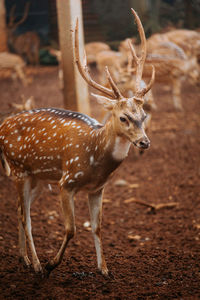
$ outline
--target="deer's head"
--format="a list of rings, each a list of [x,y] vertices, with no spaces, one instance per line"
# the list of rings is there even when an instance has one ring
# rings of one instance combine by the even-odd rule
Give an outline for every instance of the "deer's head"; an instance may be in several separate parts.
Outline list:
[[[130,40],[129,45],[132,55],[134,64],[136,65],[136,70],[135,83],[136,89],[134,97],[128,98],[124,97],[110,75],[108,68],[105,69],[108,81],[111,87],[111,90],[97,83],[91,77],[85,60],[84,65],[83,66],[80,60],[78,36],[78,20],[77,20],[75,32],[75,55],[78,68],[82,76],[88,84],[102,93],[104,95],[99,95],[93,94],[96,98],[98,102],[111,112],[111,117],[110,122],[112,122],[115,133],[119,136],[126,138],[136,146],[144,149],[149,147],[150,142],[145,133],[144,126],[144,122],[146,115],[143,109],[144,99],[145,94],[151,89],[155,78],[155,71],[153,66],[152,69],[152,74],[150,82],[145,87],[141,88],[141,83],[144,64],[146,57],[146,40],[144,30],[140,20],[136,12],[132,8],[132,14],[134,15],[138,28],[140,36],[142,49],[140,57],[137,57],[136,53]]]

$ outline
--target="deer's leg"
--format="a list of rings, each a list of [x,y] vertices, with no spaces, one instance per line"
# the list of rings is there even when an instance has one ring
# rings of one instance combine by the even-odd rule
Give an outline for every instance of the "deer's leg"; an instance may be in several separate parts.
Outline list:
[[[22,222],[22,211],[21,202],[19,199],[18,204],[18,234],[19,244],[20,262],[22,262],[25,266],[29,267],[31,264],[31,263],[28,257],[27,253],[26,242],[26,238],[25,233]]]
[[[26,246],[26,237],[31,251],[33,265],[35,272],[42,272],[42,268],[36,252],[32,235],[31,224],[30,209],[31,203],[33,200],[35,195],[36,185],[34,189],[32,185],[31,179],[27,178],[28,179],[22,180],[17,182],[17,187],[19,195],[18,215],[19,217],[19,240],[20,254],[22,258],[26,265],[30,265],[30,262],[27,255]]]
[[[181,86],[182,82],[180,78],[175,78],[172,83],[172,94],[174,107],[178,110],[183,110],[181,98]]]
[[[100,191],[93,193],[88,194],[89,206],[90,215],[91,221],[92,232],[93,234],[96,251],[98,268],[102,273],[102,274],[107,275],[108,271],[106,263],[103,252],[101,237],[101,230],[102,210],[102,201],[103,189],[100,190]]]
[[[15,69],[18,76],[21,80],[24,86],[27,86],[27,80],[26,80],[24,72],[22,67],[17,65],[16,67],[15,65]]]
[[[66,232],[61,246],[56,256],[46,265],[46,269],[49,273],[56,267],[61,263],[64,253],[68,243],[70,240],[75,234],[76,229],[75,225],[74,208],[73,192],[63,188],[61,191],[61,199],[62,207],[64,218],[64,222],[65,230]]]
[[[19,198],[18,203],[18,223],[19,229],[18,227],[19,235],[19,243],[20,259],[25,265],[29,267],[31,264],[27,254],[26,241],[26,237],[24,228],[22,222],[22,213],[23,213],[21,204],[21,200]],[[39,191],[39,187],[36,183],[32,182],[30,197],[30,202],[32,203],[37,196],[37,195]]]

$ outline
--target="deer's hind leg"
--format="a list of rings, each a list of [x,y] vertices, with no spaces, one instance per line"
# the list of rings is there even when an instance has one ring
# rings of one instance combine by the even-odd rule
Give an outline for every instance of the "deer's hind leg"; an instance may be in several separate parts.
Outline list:
[[[75,225],[74,206],[74,200],[73,198],[74,192],[64,188],[62,188],[61,193],[61,200],[62,208],[64,219],[65,233],[63,241],[61,246],[56,256],[51,260],[49,262],[45,267],[48,273],[48,274],[61,263],[64,253],[70,239],[72,239],[75,234],[76,229]]]
[[[26,237],[24,228],[22,222],[22,218],[23,212],[21,204],[21,199],[18,199],[18,234],[19,248],[19,252],[20,256],[19,261],[23,263],[23,265],[29,267],[31,265],[31,261],[29,259],[27,252],[26,241]]]
[[[17,183],[17,188],[19,196],[18,203],[18,210],[19,242],[20,260],[27,266],[28,266],[32,265],[28,257],[26,245],[26,239],[27,239],[30,250],[31,250],[32,258],[33,265],[35,272],[42,272],[42,269],[36,252],[32,235],[31,224],[30,210],[31,204],[37,195],[37,193],[39,190],[37,184],[30,179],[31,178],[27,178],[24,180],[18,180]]]

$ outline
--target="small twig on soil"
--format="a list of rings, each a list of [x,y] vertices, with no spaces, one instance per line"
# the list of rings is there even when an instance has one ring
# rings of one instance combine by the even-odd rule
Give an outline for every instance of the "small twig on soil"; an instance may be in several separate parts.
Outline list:
[[[127,203],[133,202],[147,207],[151,209],[152,212],[154,212],[161,209],[166,208],[172,208],[177,206],[178,204],[179,203],[175,202],[159,204],[148,203],[140,200],[136,200],[135,198],[131,198],[127,200],[124,201]]]

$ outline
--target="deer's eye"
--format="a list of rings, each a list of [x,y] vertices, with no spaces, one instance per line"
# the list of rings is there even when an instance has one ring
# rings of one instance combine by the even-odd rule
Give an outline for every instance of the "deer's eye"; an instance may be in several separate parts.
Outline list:
[[[120,121],[124,123],[125,121],[126,123],[126,118],[122,117],[120,117]]]

